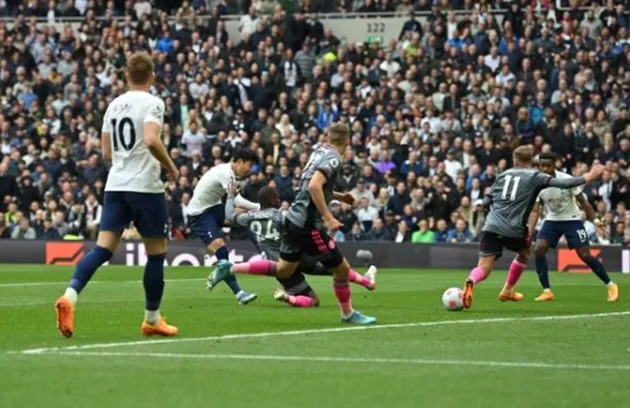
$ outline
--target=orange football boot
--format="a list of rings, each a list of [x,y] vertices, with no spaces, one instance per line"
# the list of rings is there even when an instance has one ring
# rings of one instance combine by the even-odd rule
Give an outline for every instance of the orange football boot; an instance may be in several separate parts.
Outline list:
[[[157,336],[171,337],[174,336],[178,333],[178,328],[167,324],[165,318],[161,318],[157,323],[153,324],[150,323],[145,320],[142,324],[141,329],[142,334],[147,337],[158,335]]]
[[[551,290],[547,289],[548,290],[544,290],[539,296],[535,298],[535,301],[540,302],[552,301],[554,298],[554,294]]]
[[[619,289],[617,284],[613,283],[612,285],[608,285],[607,288],[608,295],[607,300],[609,302],[615,302],[618,300],[619,294]]]
[[[467,279],[464,286],[463,290],[462,299],[463,306],[465,309],[469,309],[471,307],[473,299],[474,281],[471,279]]]
[[[61,334],[65,337],[69,338],[73,335],[74,329],[74,306],[70,300],[62,295],[55,303],[55,309],[57,317],[57,327]]]
[[[510,301],[519,302],[523,300],[524,296],[522,293],[515,292],[514,290],[502,290],[499,295],[498,297],[500,301],[504,302],[506,301]]]

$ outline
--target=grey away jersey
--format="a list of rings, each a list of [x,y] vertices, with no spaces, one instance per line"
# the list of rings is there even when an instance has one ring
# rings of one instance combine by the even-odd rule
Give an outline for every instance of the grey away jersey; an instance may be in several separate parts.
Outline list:
[[[327,180],[323,188],[326,203],[329,203],[332,199],[334,188],[340,173],[341,163],[341,158],[337,150],[330,146],[324,145],[315,150],[311,155],[303,171],[300,183],[296,190],[296,198],[287,213],[287,219],[293,224],[299,227],[306,227],[310,229],[320,229],[323,225],[322,218],[313,202],[308,188],[310,180],[317,171],[321,172],[326,176]]]
[[[280,253],[282,233],[282,227],[284,222],[285,212],[276,208],[268,208],[262,210],[252,211],[234,216],[234,223],[240,226],[247,227],[256,235],[256,239],[261,249],[266,255],[268,259],[276,260],[280,258]]]
[[[491,188],[491,206],[483,230],[507,237],[520,238],[524,237],[528,218],[531,211],[541,190],[549,186],[552,177],[536,169],[526,168],[511,168],[498,176]]]

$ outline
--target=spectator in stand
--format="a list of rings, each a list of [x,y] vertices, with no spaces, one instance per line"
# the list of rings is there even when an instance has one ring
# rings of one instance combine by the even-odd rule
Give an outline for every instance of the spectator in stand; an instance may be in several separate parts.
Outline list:
[[[472,234],[468,229],[466,221],[462,219],[458,219],[456,222],[455,227],[448,232],[446,238],[446,242],[453,243],[471,243],[474,238]]]
[[[14,227],[11,236],[12,239],[30,239],[28,240],[36,239],[36,234],[35,230],[31,227],[28,219],[22,217],[19,221],[18,225]]]
[[[418,230],[412,233],[411,238],[411,243],[434,243],[435,239],[435,234],[429,227],[428,221],[422,218],[418,223]]]

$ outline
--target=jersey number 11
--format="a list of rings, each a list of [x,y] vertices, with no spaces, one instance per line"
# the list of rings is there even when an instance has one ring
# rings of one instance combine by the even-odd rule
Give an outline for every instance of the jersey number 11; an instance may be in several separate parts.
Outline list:
[[[520,181],[520,177],[514,177],[510,175],[505,177],[505,181],[502,192],[501,199],[508,199],[508,192],[510,189],[510,184],[512,184],[511,190],[509,198],[510,201],[514,201],[516,197],[519,183]]]

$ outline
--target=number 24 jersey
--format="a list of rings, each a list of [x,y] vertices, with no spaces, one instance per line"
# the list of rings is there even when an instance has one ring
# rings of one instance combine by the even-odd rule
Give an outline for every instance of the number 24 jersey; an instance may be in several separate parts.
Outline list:
[[[150,193],[164,193],[164,183],[160,180],[161,169],[159,161],[153,157],[144,141],[144,123],[155,122],[162,128],[165,108],[163,101],[147,92],[137,91],[129,91],[114,99],[107,108],[103,122],[102,132],[110,135],[112,155],[112,164],[104,191],[120,191]]]

